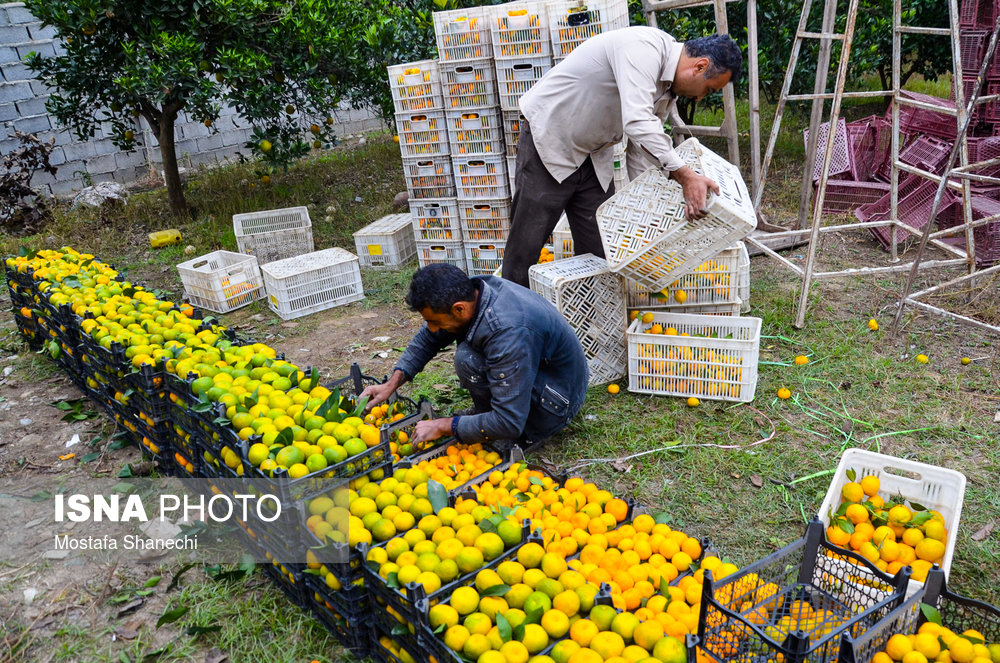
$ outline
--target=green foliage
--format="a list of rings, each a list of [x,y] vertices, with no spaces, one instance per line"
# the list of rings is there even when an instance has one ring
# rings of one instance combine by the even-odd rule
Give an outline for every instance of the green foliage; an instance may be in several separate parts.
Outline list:
[[[331,18],[345,3],[328,0],[190,0],[175,3],[117,2],[112,5],[96,0],[27,0],[27,8],[64,41],[65,53],[48,59],[32,53],[26,64],[55,89],[47,104],[50,112],[82,141],[94,135],[98,126],[105,122],[116,145],[123,150],[134,150],[138,143],[133,120],[143,116],[159,141],[166,168],[177,174],[173,150],[173,126],[180,111],[211,127],[224,105],[232,106],[254,127],[253,140],[247,145],[262,155],[267,167],[281,166],[308,151],[310,140],[330,145],[335,139],[329,118],[344,88],[336,72],[337,56],[347,36]],[[258,149],[265,138],[275,147],[268,152]]]

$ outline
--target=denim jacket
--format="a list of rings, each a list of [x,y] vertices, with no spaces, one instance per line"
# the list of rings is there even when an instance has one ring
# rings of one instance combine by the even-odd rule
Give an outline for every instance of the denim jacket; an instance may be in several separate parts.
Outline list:
[[[460,440],[467,443],[518,438],[523,435],[533,441],[543,439],[566,424],[582,406],[588,384],[588,367],[580,342],[564,317],[544,298],[528,289],[497,277],[473,277],[480,289],[476,313],[463,339],[446,332],[431,333],[425,325],[416,335],[398,361],[396,368],[412,378],[441,350],[453,342],[468,343],[471,350],[484,356],[491,395],[491,411],[459,417],[452,430]]]

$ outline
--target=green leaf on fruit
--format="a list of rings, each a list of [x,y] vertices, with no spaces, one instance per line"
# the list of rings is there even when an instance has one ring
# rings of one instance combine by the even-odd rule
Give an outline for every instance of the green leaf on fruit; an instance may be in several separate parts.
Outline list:
[[[934,606],[925,603],[921,603],[920,608],[923,615],[927,621],[938,625],[942,625],[942,619],[940,613]]]
[[[846,475],[850,482],[854,482],[856,479],[857,475],[856,471],[852,468],[850,468],[846,471]]]
[[[395,572],[390,572],[386,578],[386,583],[387,587],[394,589],[399,589],[400,587],[398,580],[397,573]]]
[[[448,493],[442,484],[434,480],[427,481],[427,497],[431,504],[435,514],[448,506]]]
[[[503,642],[509,642],[513,635],[511,626],[507,619],[499,612],[496,615],[497,628],[500,636]]]
[[[498,584],[487,588],[480,592],[480,596],[483,597],[504,596],[511,590],[510,586],[503,584]]]

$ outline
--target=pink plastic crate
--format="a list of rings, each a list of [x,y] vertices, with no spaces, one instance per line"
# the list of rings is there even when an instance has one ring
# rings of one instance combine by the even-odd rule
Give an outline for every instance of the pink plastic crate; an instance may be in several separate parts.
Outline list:
[[[877,116],[872,116],[846,124],[849,150],[851,154],[852,166],[851,174],[854,181],[866,181],[871,179],[876,165],[878,140],[878,129],[876,125]]]
[[[974,229],[973,234],[975,245],[975,257],[977,266],[984,267],[1000,261],[1000,222],[993,222]],[[972,216],[974,220],[1000,214],[1000,201],[980,195],[972,195],[970,201],[973,211]],[[960,202],[956,201],[955,205],[944,215],[938,214],[938,225],[940,229],[952,228],[964,222],[964,211]],[[961,232],[944,240],[951,244],[965,247],[965,232]]]
[[[935,182],[913,175],[909,175],[900,181],[897,211],[899,220],[915,228],[922,228],[928,221],[937,186]],[[861,222],[885,220],[890,217],[890,194],[886,193],[880,200],[875,203],[864,205],[855,210],[855,215]],[[938,212],[938,218],[949,218],[958,202],[952,193],[946,190]],[[868,229],[884,249],[888,250],[891,245],[891,227],[885,226]],[[907,230],[897,230],[897,242],[901,242],[911,236]]]
[[[876,202],[889,192],[889,184],[880,182],[869,182],[845,180],[828,180],[823,206],[823,213],[836,214],[850,212],[862,205]]]
[[[834,147],[828,175],[832,177],[836,176],[849,175],[853,172],[853,161],[851,151],[849,147],[847,126],[845,121],[842,117],[838,122],[834,142]],[[829,122],[820,125],[813,171],[813,178],[816,182],[820,179],[824,154],[829,128]],[[804,144],[808,150],[809,132],[807,128],[803,133]]]
[[[957,132],[957,121],[955,117],[944,112],[937,112],[904,105],[900,106],[900,131],[922,135],[929,135],[951,140],[955,139]],[[955,102],[929,95],[904,90],[900,92],[900,96],[928,104],[937,106],[943,109],[955,109]],[[891,108],[887,110],[886,119],[891,122]]]
[[[943,167],[947,161],[952,145],[931,137],[919,136],[904,149],[900,153],[900,160],[905,163],[940,175]]]

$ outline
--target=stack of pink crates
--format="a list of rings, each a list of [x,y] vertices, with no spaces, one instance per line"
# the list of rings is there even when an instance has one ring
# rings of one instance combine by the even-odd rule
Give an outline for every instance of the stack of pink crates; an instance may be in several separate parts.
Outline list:
[[[891,134],[892,107],[884,113],[851,122],[841,119],[837,126],[823,209],[826,214],[853,213],[861,221],[885,220],[890,216]],[[932,173],[942,175],[957,134],[954,97],[946,99],[904,90],[902,95],[924,104],[940,107],[941,112],[907,105],[900,106],[899,158],[902,162]],[[966,104],[973,90],[995,18],[1000,9],[1000,0],[960,0],[960,47]],[[1000,157],[1000,102],[989,102],[975,107],[968,135],[969,161],[974,162]],[[936,188],[934,183],[921,177],[900,172],[897,209],[899,220],[914,228],[920,228],[927,224]],[[1000,260],[1000,222],[975,229],[976,263],[987,266]],[[1000,212],[1000,186],[972,185],[972,219],[984,218]],[[941,204],[937,219],[939,229],[954,227],[962,222],[964,211],[961,197],[949,190]],[[981,95],[1000,93],[1000,57],[995,56],[987,71]],[[814,169],[814,186],[818,183],[829,126],[824,123],[821,127]],[[870,230],[882,247],[888,250],[891,242],[890,228],[884,227]],[[983,175],[1000,176],[1000,165],[980,170]],[[957,235],[946,240],[953,244],[965,245],[964,235]],[[896,238],[901,241],[908,238],[909,233],[900,230]]]

